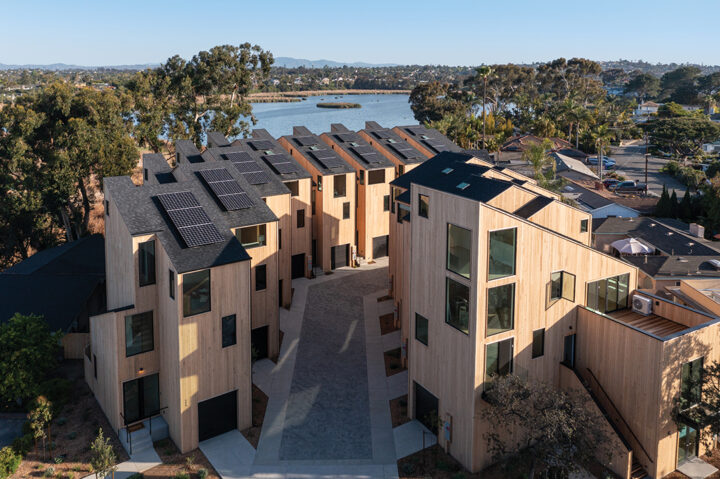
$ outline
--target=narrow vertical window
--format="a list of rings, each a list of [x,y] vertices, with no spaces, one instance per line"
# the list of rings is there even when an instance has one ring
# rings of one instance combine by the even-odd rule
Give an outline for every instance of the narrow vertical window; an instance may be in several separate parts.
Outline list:
[[[583,219],[580,223],[580,232],[583,233],[587,232],[588,230],[588,221],[587,219]]]
[[[170,298],[174,300],[175,298],[176,285],[175,280],[175,274],[173,270],[169,270],[168,274],[169,286],[169,294]]]
[[[222,348],[237,344],[236,333],[236,315],[235,314],[227,316],[221,318],[222,326]]]
[[[255,283],[255,290],[258,291],[265,290],[267,285],[267,274],[266,265],[258,265],[255,269],[256,278]]]
[[[333,193],[335,198],[346,197],[346,174],[342,174],[333,176]]]
[[[139,285],[144,286],[153,284],[156,282],[155,271],[155,240],[152,240],[138,244],[139,276]]]
[[[532,354],[532,359],[540,357],[544,355],[544,346],[545,328],[533,331]]]
[[[189,273],[183,274],[183,315],[186,317],[206,312],[211,310],[210,269]]]
[[[419,194],[418,197],[418,215],[421,217],[428,218],[429,210],[429,197],[425,195]]]
[[[489,245],[489,252],[488,279],[492,280],[516,274],[515,273],[516,243],[516,228],[502,230],[490,232]]]
[[[428,319],[416,313],[415,318],[415,336],[418,341],[427,346],[428,344]]]
[[[347,202],[343,203],[343,219],[349,219],[350,217],[350,202]]]
[[[383,211],[388,212],[386,211],[390,211],[390,195],[384,195],[383,200]]]
[[[278,249],[282,249],[282,229],[279,229],[278,232]]]
[[[447,231],[447,269],[466,278],[470,278],[471,260],[471,249],[472,231],[452,224],[448,224]]]
[[[305,210],[303,209],[299,209],[296,213],[297,218],[296,219],[297,228],[303,228],[305,225]]]

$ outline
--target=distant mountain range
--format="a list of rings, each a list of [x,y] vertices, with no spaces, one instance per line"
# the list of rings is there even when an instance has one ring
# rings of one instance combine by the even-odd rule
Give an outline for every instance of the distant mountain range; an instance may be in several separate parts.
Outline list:
[[[25,69],[57,71],[70,70],[96,70],[101,69],[138,71],[159,66],[159,64],[118,65],[100,66],[87,66],[58,63],[44,65],[34,64],[17,65],[0,63],[0,70],[10,70]]]
[[[337,68],[345,66],[362,68],[377,67],[387,67],[398,66],[398,64],[391,63],[381,64],[376,64],[361,62],[341,62],[323,59],[317,60],[300,59],[289,57],[275,57],[274,67],[297,68],[301,67],[310,68],[322,68],[326,66],[333,68]]]

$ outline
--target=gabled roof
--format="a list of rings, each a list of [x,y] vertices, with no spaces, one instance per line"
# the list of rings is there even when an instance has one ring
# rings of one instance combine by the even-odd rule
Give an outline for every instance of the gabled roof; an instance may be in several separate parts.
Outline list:
[[[614,202],[607,198],[583,187],[574,183],[564,186],[562,193],[566,198],[574,200],[587,210],[594,210],[613,204]]]
[[[340,155],[331,149],[327,144],[305,127],[293,127],[293,134],[282,137],[287,140],[293,149],[298,152],[324,176],[355,172],[354,168],[347,163]],[[324,157],[328,159],[324,164],[319,157]]]
[[[651,277],[671,277],[675,278],[687,276],[693,279],[708,277],[720,277],[720,272],[708,261],[720,259],[720,256],[709,256],[697,255],[689,256],[673,255],[669,256],[651,255],[641,255],[637,256],[622,256],[621,258],[627,262],[637,267]]]
[[[404,132],[410,138],[416,141],[429,151],[435,154],[445,151],[456,152],[462,152],[462,149],[444,135],[435,129],[430,129],[422,125],[409,125],[405,126],[397,126],[396,128]]]
[[[541,144],[545,139],[531,134],[526,134],[509,138],[501,147],[501,151],[525,151],[530,145],[537,144]],[[557,137],[550,137],[549,139],[553,145],[552,149],[573,148],[572,144],[565,140]]]
[[[555,198],[542,196],[538,196],[521,207],[512,214],[514,214],[520,217],[527,219],[553,202]]]
[[[552,153],[556,163],[557,172],[571,171],[581,175],[585,176],[589,179],[599,179],[599,177],[588,168],[585,164],[578,160],[562,154],[556,152]]]
[[[364,130],[359,130],[371,137],[373,142],[383,146],[385,150],[391,154],[399,162],[406,165],[420,163],[426,160],[426,156],[406,142],[395,132],[391,129],[383,127],[375,121],[366,121]],[[402,154],[392,146],[402,144],[405,149]]]
[[[203,160],[200,152],[192,141],[188,140],[177,140],[175,143],[175,147],[178,163],[182,163],[187,162],[193,163],[202,162]]]
[[[373,148],[362,136],[348,129],[343,124],[332,124],[330,132],[325,133],[338,147],[355,160],[359,167],[365,170],[373,170],[394,167],[394,164],[381,153]],[[364,150],[371,153],[369,157],[361,154]],[[368,163],[368,158],[372,158],[372,162]]]

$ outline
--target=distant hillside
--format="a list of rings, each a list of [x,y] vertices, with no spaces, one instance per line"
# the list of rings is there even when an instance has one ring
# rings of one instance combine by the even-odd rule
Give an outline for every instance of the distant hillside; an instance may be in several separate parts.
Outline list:
[[[614,61],[598,61],[604,70],[620,69],[626,72],[637,71],[644,73],[649,73],[658,76],[662,76],[663,74],[681,67],[692,66],[699,68],[703,75],[720,71],[720,65],[704,65],[688,63],[660,63],[654,64],[639,60],[635,61],[622,59]]]
[[[58,63],[45,65],[31,64],[17,65],[0,63],[0,70],[37,70],[60,71],[83,70],[93,71],[101,69],[110,70],[117,70],[138,71],[159,66],[159,64],[118,65],[102,66],[87,66]]]
[[[362,68],[383,67],[388,67],[397,66],[397,64],[376,64],[361,62],[341,62],[323,59],[317,60],[300,59],[289,57],[275,57],[275,61],[273,66],[277,67],[292,68],[297,68],[301,67],[310,68],[322,68],[326,66],[333,68],[339,68],[345,66]]]

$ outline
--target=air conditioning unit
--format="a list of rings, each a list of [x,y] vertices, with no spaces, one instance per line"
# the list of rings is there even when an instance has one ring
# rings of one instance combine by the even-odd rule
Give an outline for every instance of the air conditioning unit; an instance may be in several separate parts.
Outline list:
[[[652,314],[652,299],[634,294],[632,302],[632,307],[633,311],[644,315],[648,315]]]

